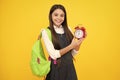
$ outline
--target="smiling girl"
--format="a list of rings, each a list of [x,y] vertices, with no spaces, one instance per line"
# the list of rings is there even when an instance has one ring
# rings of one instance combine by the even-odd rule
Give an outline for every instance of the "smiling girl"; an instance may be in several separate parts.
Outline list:
[[[47,80],[77,80],[77,77],[73,62],[73,57],[77,52],[78,51],[83,40],[84,39],[80,39],[76,41],[73,35],[69,29],[67,23],[67,16],[66,11],[63,5],[57,4],[56,4],[52,6],[49,13],[49,26],[48,28],[50,29],[52,37],[52,43],[49,39],[46,31],[44,29],[42,32],[42,37],[44,41],[44,43],[48,52],[48,53],[50,56],[52,60],[51,61],[51,67],[50,71],[47,76],[46,79]],[[56,64],[55,65],[54,60],[56,60]]]

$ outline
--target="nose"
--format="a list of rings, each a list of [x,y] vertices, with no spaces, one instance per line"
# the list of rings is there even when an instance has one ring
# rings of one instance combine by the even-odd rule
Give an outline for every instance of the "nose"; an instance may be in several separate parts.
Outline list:
[[[60,14],[57,18],[57,19],[61,19],[61,18]]]
[[[57,17],[58,20],[60,20],[60,17]]]

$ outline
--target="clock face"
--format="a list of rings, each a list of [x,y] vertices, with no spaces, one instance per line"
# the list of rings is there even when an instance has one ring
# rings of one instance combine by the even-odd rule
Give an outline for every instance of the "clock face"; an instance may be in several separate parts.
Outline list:
[[[76,30],[75,33],[75,37],[79,39],[80,38],[82,38],[84,33],[83,32],[82,30]]]

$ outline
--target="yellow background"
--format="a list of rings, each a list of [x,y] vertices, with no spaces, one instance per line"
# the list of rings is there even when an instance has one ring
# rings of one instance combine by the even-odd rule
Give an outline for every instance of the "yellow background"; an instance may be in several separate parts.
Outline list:
[[[75,26],[79,24],[83,24],[86,28],[88,35],[87,37],[81,46],[80,51],[78,55],[76,55],[76,60],[75,65],[78,77],[78,80],[120,80],[120,26],[120,1],[118,0],[0,0],[0,80],[41,80],[41,79],[33,75],[30,69],[29,63],[31,55],[31,49],[33,44],[37,38],[38,34],[40,33],[40,29],[48,26],[48,16],[49,10],[52,5],[56,3],[59,3],[64,5],[67,11],[68,24],[72,27],[73,31]]]

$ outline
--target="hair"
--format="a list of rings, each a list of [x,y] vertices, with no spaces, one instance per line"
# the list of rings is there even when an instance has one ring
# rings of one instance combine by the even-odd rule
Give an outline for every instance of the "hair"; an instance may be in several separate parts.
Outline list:
[[[67,16],[66,11],[63,5],[59,4],[56,4],[52,6],[49,13],[49,26],[51,31],[52,37],[52,42],[54,46],[55,49],[60,49],[61,48],[59,43],[58,38],[53,26],[54,25],[52,19],[52,13],[57,9],[61,9],[64,13],[65,14],[63,24],[62,22],[63,29],[64,27],[65,34],[67,38],[68,43],[70,44],[73,38],[73,36],[71,32],[68,27],[67,20]]]

